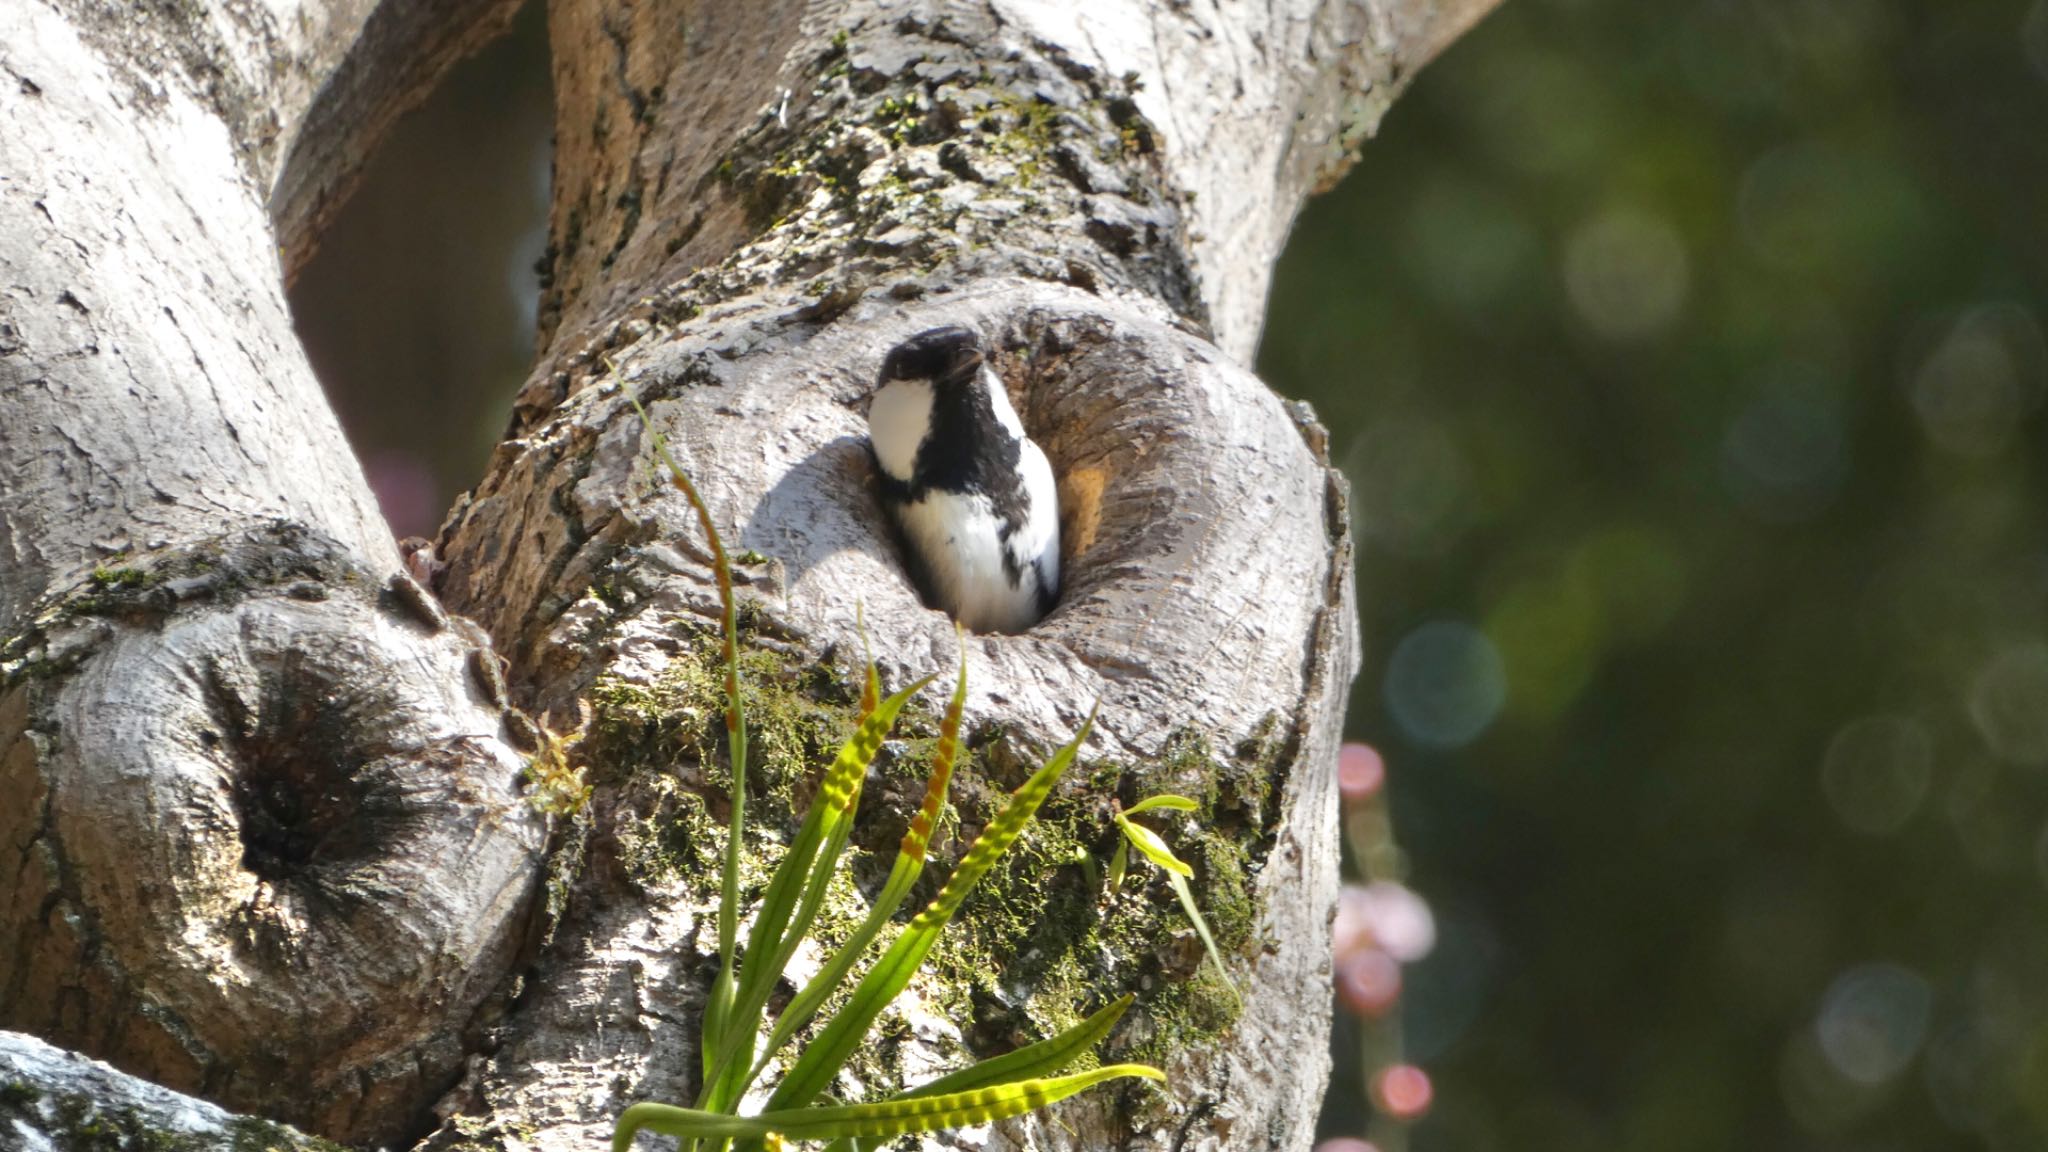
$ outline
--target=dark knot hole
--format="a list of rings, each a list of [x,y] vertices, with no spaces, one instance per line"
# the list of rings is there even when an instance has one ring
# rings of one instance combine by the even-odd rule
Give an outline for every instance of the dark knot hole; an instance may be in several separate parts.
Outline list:
[[[377,768],[389,752],[377,721],[393,704],[373,689],[339,683],[301,659],[289,657],[262,671],[252,692],[230,688],[215,678],[216,715],[226,736],[202,732],[202,742],[226,756],[245,869],[273,884],[303,878],[317,867],[345,865],[374,852],[404,802]]]

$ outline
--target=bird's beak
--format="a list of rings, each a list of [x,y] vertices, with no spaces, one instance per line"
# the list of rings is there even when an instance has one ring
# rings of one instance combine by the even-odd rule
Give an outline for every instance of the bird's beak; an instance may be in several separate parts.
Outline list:
[[[981,368],[984,362],[984,355],[979,348],[969,346],[958,349],[948,376],[954,379],[960,379],[970,376]]]

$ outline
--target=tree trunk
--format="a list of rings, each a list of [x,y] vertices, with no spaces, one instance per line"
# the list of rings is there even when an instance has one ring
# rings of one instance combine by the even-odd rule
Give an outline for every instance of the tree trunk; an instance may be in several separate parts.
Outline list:
[[[291,334],[281,292],[382,127],[511,14],[503,0],[338,0],[138,7],[41,0],[0,7],[0,827],[0,1021],[177,1089],[353,1142],[462,1144],[594,1148],[630,1101],[692,1099],[725,775],[702,718],[716,713],[709,561],[689,510],[646,475],[651,449],[626,398],[639,398],[739,549],[760,757],[749,765],[764,859],[848,717],[858,612],[891,684],[952,666],[954,629],[913,592],[873,497],[860,414],[882,353],[939,323],[975,327],[1061,480],[1066,585],[1054,614],[1022,636],[969,636],[971,765],[957,785],[953,856],[1006,790],[1100,700],[1098,731],[1032,836],[969,909],[844,1089],[868,1094],[1042,1035],[1125,990],[1139,1001],[1104,1049],[1166,1066],[1169,1087],[1103,1091],[944,1145],[1301,1147],[1327,1074],[1328,917],[1336,890],[1333,757],[1356,650],[1344,492],[1311,417],[1248,374],[1271,267],[1302,198],[1339,175],[1400,84],[1492,0],[1234,5],[1006,0],[951,4],[555,0],[550,12],[558,105],[553,240],[538,359],[505,442],[438,540],[440,602],[404,571]],[[1163,888],[1101,893],[1092,864],[1114,846],[1107,805],[1169,790],[1201,798],[1200,816],[1175,830],[1244,999],[1231,1000]],[[593,801],[571,820],[528,802],[521,767],[587,704]],[[850,916],[916,800],[886,752],[831,920]],[[60,1128],[62,1090],[22,1040],[0,1062],[49,1094],[0,1100],[20,1124]]]

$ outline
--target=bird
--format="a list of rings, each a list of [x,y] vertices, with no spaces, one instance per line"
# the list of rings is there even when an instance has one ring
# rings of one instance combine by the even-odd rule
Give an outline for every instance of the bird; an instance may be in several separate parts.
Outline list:
[[[948,325],[919,332],[895,346],[885,355],[868,412],[869,446],[879,480],[880,500],[905,542],[909,569],[927,604],[945,611],[967,628],[979,632],[1019,633],[1039,621],[1054,606],[1060,586],[1060,530],[1055,477],[1045,453],[1027,436],[1001,380],[987,362],[974,331]]]

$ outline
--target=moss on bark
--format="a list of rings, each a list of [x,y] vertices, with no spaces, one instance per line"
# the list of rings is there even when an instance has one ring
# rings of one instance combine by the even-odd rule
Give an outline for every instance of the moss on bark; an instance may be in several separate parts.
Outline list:
[[[1239,1011],[1161,875],[1143,863],[1133,865],[1119,891],[1104,891],[1104,868],[1117,840],[1108,805],[1170,790],[1191,795],[1203,806],[1164,830],[1197,870],[1195,887],[1220,946],[1233,957],[1253,946],[1258,912],[1247,875],[1268,847],[1276,815],[1269,793],[1280,747],[1269,723],[1222,758],[1206,734],[1184,729],[1156,761],[1081,760],[1003,861],[988,874],[948,928],[911,993],[957,1027],[967,1046],[962,1063],[1053,1035],[1125,991],[1137,994],[1137,1005],[1104,1049],[1119,1059],[1160,1060],[1229,1029]],[[608,676],[592,687],[593,737],[586,750],[598,779],[614,788],[613,841],[627,882],[651,896],[714,908],[724,836],[726,772],[719,719],[723,698],[716,633],[691,623],[692,633],[650,683]],[[858,719],[858,697],[839,668],[802,660],[743,636],[753,809],[741,889],[747,908],[759,896],[807,804],[818,774]],[[913,702],[872,770],[857,830],[813,932],[822,946],[835,947],[852,933],[895,855],[897,839],[918,801],[936,732],[936,716]],[[1000,728],[970,732],[929,869],[912,901],[932,896],[952,863],[1047,750],[1021,748]],[[870,1049],[847,1074],[868,1088],[900,1086],[901,1069],[885,1018]]]

